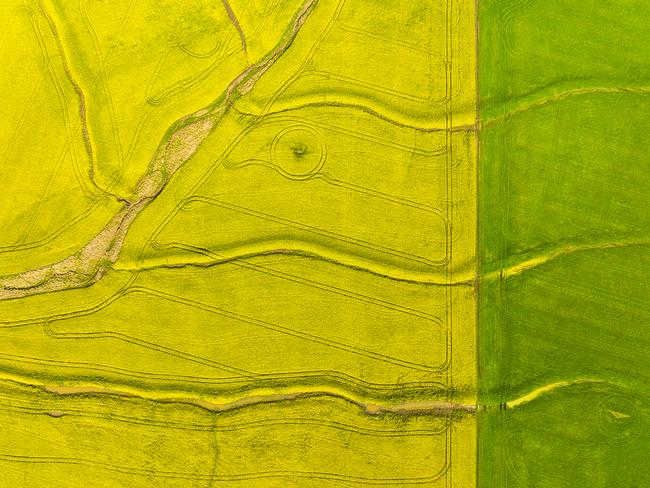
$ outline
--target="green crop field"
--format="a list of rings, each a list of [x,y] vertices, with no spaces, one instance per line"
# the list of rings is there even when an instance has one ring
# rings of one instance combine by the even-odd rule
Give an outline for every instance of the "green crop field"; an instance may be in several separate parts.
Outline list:
[[[479,424],[479,485],[487,487],[640,487],[650,485],[650,431],[648,355],[650,348],[650,220],[649,209],[650,159],[646,133],[650,125],[648,56],[650,52],[649,3],[640,1],[487,1],[480,2],[479,74],[481,118],[479,192],[481,290],[480,307],[480,400],[486,407]]]

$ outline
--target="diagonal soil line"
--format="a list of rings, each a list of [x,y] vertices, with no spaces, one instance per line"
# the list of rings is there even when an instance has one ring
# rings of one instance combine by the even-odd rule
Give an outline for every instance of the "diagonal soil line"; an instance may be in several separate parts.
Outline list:
[[[213,105],[179,119],[171,128],[169,136],[160,145],[146,174],[141,177],[131,198],[111,221],[90,242],[74,255],[53,264],[0,279],[0,300],[20,298],[32,295],[89,286],[101,279],[118,257],[128,229],[139,213],[160,194],[176,171],[195,153],[200,145],[212,131],[216,124],[228,112],[232,99],[247,94],[261,77],[290,46],[319,0],[307,0],[294,18],[293,26],[274,49],[258,63],[248,67],[230,83],[223,97]]]

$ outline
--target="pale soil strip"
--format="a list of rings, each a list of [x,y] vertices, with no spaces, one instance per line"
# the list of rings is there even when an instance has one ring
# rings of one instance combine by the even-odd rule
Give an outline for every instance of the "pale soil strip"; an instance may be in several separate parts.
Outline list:
[[[523,396],[505,403],[506,408],[515,408],[528,403],[544,395],[556,390],[574,385],[593,383],[591,384],[603,383],[603,380],[589,379],[575,379],[577,380],[562,381],[543,386],[536,389]]]
[[[319,388],[312,390],[290,391],[283,393],[270,393],[247,396],[228,401],[219,402],[193,397],[147,395],[140,392],[121,390],[95,386],[62,386],[30,383],[12,376],[4,374],[2,379],[25,386],[35,388],[56,395],[64,396],[105,395],[143,400],[160,403],[184,404],[215,412],[224,412],[261,404],[272,404],[314,398],[329,398],[338,399],[357,406],[367,415],[381,415],[385,414],[404,415],[425,415],[444,416],[456,413],[472,414],[486,407],[473,404],[436,400],[411,401],[393,405],[386,405],[364,401],[340,390]],[[542,386],[518,398],[506,402],[501,405],[508,409],[520,407],[557,390],[577,385],[594,384],[603,384],[607,381],[591,378],[577,378],[579,379],[561,381]]]
[[[117,259],[127,232],[134,219],[164,188],[172,176],[196,151],[205,138],[211,133],[217,121],[227,112],[236,91],[239,97],[249,92],[257,81],[289,47],[318,0],[308,0],[295,17],[293,28],[268,56],[258,64],[248,67],[230,83],[222,100],[213,107],[200,110],[184,117],[177,122],[175,130],[159,147],[146,174],[141,177],[133,195],[118,214],[103,228],[101,232],[77,253],[59,262],[33,270],[0,279],[0,300],[19,298],[37,294],[89,286],[101,279]]]
[[[231,6],[227,0],[222,0],[225,9],[233,25],[238,32],[240,37],[243,50],[248,64],[248,56],[247,45],[245,35],[237,18]]]
[[[600,250],[620,248],[631,246],[636,246],[649,245],[650,241],[627,241],[625,242],[607,242],[594,244],[576,245],[570,245],[553,251],[547,254],[532,258],[503,269],[486,274],[483,278],[485,280],[506,279],[542,265],[561,257],[577,252],[595,250]]]
[[[56,25],[41,1],[40,8],[44,16],[47,21],[57,46],[64,71],[69,82],[72,86],[79,100],[79,115],[81,123],[82,135],[86,151],[91,162],[89,170],[92,181],[92,162],[94,158],[88,130],[87,109],[87,105],[84,93],[80,86],[76,81],[73,76],[70,69],[62,42]]]
[[[456,413],[463,414],[474,414],[477,409],[476,405],[439,400],[410,401],[392,405],[385,405],[363,401],[359,398],[347,392],[333,388],[326,388],[291,390],[280,393],[268,393],[246,396],[232,400],[221,402],[194,397],[170,396],[161,396],[146,394],[140,391],[116,389],[94,386],[72,386],[50,385],[38,382],[32,379],[26,380],[11,374],[3,373],[0,378],[1,380],[21,386],[35,389],[58,396],[83,396],[106,395],[116,397],[128,398],[160,403],[181,404],[193,406],[214,412],[225,412],[256,405],[265,404],[273,404],[300,400],[329,398],[341,400],[356,406],[368,415],[383,415],[387,414],[402,415],[423,415],[446,416]],[[57,411],[57,418],[66,414],[62,411]]]
[[[337,391],[321,390],[284,393],[274,393],[244,397],[228,402],[219,403],[198,398],[180,397],[161,397],[145,396],[129,392],[98,387],[67,387],[46,385],[42,388],[47,392],[59,395],[82,395],[86,394],[109,395],[140,399],[162,403],[180,403],[194,406],[215,412],[224,412],[254,405],[285,402],[311,398],[332,398],[339,399],[357,406],[369,415],[393,414],[402,415],[412,415],[416,414],[431,415],[445,415],[455,412],[473,413],[477,410],[475,405],[466,404],[443,401],[413,401],[395,405],[384,405],[373,403],[365,403]]]
[[[403,122],[385,115],[371,107],[360,103],[355,103],[331,101],[315,101],[296,105],[286,108],[270,111],[265,111],[261,110],[254,112],[238,107],[235,104],[232,108],[242,115],[255,117],[290,113],[308,108],[318,107],[319,108],[342,108],[356,110],[360,111],[384,121],[394,126],[411,129],[424,133],[455,132],[477,132],[479,127],[479,123],[457,125],[446,127],[442,121],[435,120],[429,125],[416,125],[409,123]]]
[[[587,87],[568,90],[546,97],[525,104],[499,116],[482,122],[481,128],[487,128],[503,122],[509,118],[550,104],[554,102],[559,101],[578,96],[590,94],[620,94],[624,93],[639,94],[646,94],[650,93],[650,87]]]
[[[123,263],[117,263],[111,267],[117,271],[141,271],[165,268],[170,269],[188,267],[200,267],[207,268],[221,264],[249,259],[261,256],[280,255],[300,256],[308,259],[312,259],[331,263],[351,269],[364,272],[392,280],[434,286],[470,286],[475,284],[475,278],[473,270],[455,273],[453,281],[445,280],[446,267],[438,265],[438,272],[429,272],[414,270],[388,265],[336,251],[323,246],[300,243],[270,241],[259,245],[243,246],[230,250],[229,254],[217,254],[202,249],[179,245],[159,246],[164,249],[168,247],[198,253],[197,258],[174,261],[168,261],[167,258],[151,259],[147,262],[135,264]]]

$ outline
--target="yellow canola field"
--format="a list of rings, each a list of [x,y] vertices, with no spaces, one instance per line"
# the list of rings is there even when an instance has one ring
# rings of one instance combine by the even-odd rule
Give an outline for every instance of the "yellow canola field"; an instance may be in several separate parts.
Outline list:
[[[0,442],[0,486],[133,486],[422,486],[467,487],[475,485],[476,323],[475,2],[385,0],[153,1],[46,0],[18,2],[4,10],[1,85],[7,98],[1,134],[2,233],[0,267],[0,414],[8,432]]]

